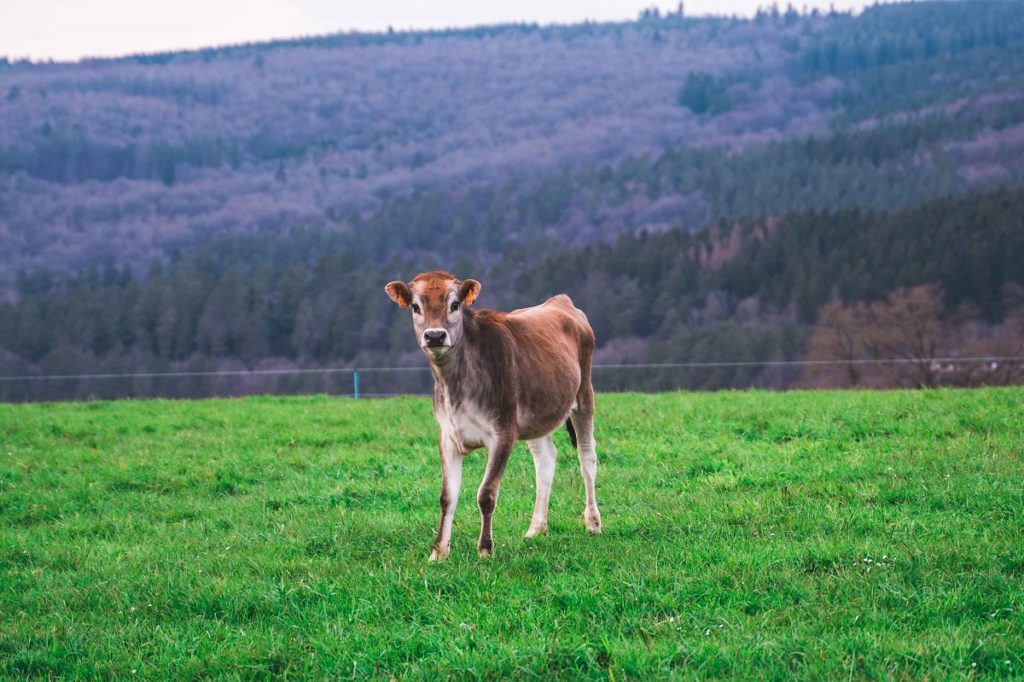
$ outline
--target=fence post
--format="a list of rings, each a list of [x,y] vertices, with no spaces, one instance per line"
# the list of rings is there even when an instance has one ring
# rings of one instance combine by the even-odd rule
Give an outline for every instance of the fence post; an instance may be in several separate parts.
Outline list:
[[[354,399],[359,399],[359,379],[358,370],[354,368],[353,371],[353,395]]]

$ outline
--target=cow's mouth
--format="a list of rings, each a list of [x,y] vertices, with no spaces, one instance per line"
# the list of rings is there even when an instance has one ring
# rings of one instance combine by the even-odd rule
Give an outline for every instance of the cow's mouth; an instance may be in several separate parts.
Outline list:
[[[441,360],[451,350],[452,346],[443,341],[434,342],[429,340],[422,345],[423,350],[434,360]]]

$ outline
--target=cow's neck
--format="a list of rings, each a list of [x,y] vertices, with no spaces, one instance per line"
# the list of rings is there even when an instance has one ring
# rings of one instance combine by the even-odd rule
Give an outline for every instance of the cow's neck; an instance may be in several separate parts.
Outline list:
[[[450,403],[455,404],[461,401],[464,377],[466,373],[467,359],[467,352],[460,342],[441,358],[436,359],[428,355],[428,359],[435,382],[436,389],[442,397],[447,397]]]
[[[428,359],[435,382],[436,393],[442,398],[447,398],[447,402],[455,408],[465,401],[474,376],[476,375],[475,368],[478,363],[474,362],[474,346],[476,322],[469,313],[464,316],[463,337],[440,360],[428,355]]]
[[[464,352],[460,344],[451,349],[441,358],[435,358],[429,354],[427,356],[430,367],[435,379],[439,384],[447,386],[455,381],[461,368],[465,365]]]

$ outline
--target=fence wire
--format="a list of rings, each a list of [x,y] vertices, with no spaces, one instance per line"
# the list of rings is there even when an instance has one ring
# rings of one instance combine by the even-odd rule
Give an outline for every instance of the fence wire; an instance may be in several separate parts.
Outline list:
[[[592,365],[593,370],[618,369],[716,368],[775,366],[878,365],[895,364],[938,364],[1024,362],[1024,356],[986,356],[978,357],[898,358],[876,359],[792,360],[686,362],[672,363],[617,363]],[[284,375],[387,372],[429,372],[429,366],[288,368],[276,369],[188,371],[113,373],[98,373],[35,375],[31,374],[0,376],[0,381],[115,379],[232,376]]]
[[[293,394],[322,393],[360,398],[428,394],[432,392],[432,381],[428,365],[396,366],[243,369],[50,374],[27,374],[0,376],[0,401],[17,401],[150,397],[190,398],[260,394]],[[813,360],[749,360],[646,363],[606,363],[593,365],[593,380],[597,390],[613,391],[705,390],[754,387],[792,388],[809,368],[816,370],[831,367],[881,368],[907,366],[926,367],[940,376],[972,364],[984,370],[1012,368],[1019,377],[1024,369],[1024,356],[976,356],[972,357],[831,359]]]

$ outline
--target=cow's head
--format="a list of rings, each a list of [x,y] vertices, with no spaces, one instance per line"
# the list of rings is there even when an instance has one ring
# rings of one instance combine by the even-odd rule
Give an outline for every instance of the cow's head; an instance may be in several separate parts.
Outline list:
[[[420,347],[436,360],[443,357],[461,340],[463,325],[463,307],[471,305],[481,289],[480,283],[472,279],[460,280],[443,270],[418,274],[411,282],[393,281],[384,287],[388,295],[398,306],[411,308],[414,327]]]

